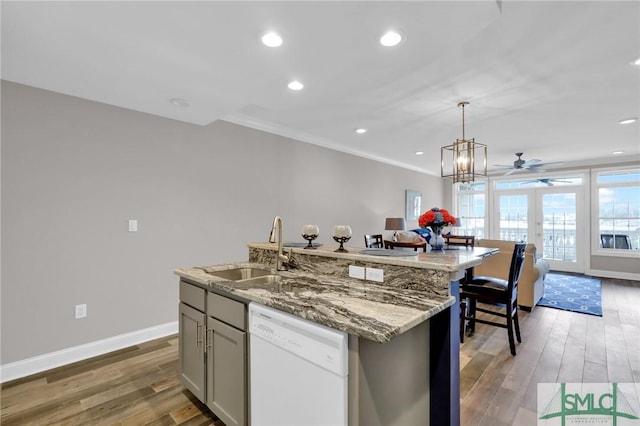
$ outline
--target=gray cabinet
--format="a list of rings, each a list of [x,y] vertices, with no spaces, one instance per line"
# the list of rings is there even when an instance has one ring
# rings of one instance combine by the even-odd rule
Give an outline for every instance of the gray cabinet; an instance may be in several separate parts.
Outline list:
[[[247,391],[246,332],[238,330],[214,318],[207,318],[208,336],[207,344],[211,346],[207,360],[207,406],[228,426],[246,424]]]
[[[248,375],[246,323],[247,324],[246,304],[203,289],[197,286],[181,281],[180,285],[179,368],[181,382],[188,389],[228,426],[243,426],[247,424]]]
[[[247,344],[246,327],[247,319],[246,304],[225,297],[210,291],[207,295],[207,343],[208,347],[207,370],[207,397],[206,404],[227,426],[240,425],[245,425],[247,416]]]
[[[184,303],[179,303],[179,369],[181,382],[188,389],[199,399],[205,401],[205,345],[204,338],[206,322],[206,315]]]

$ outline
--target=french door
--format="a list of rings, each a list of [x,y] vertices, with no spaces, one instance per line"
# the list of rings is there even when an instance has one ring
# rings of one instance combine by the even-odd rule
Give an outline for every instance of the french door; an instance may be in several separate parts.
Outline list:
[[[504,240],[523,241],[536,244],[537,257],[541,257],[548,261],[552,270],[584,273],[585,257],[588,252],[584,249],[589,243],[585,226],[588,219],[586,212],[582,187],[570,186],[545,186],[534,188],[523,188],[504,190],[495,190],[494,195],[494,209],[498,214],[494,216],[492,227],[494,237]]]

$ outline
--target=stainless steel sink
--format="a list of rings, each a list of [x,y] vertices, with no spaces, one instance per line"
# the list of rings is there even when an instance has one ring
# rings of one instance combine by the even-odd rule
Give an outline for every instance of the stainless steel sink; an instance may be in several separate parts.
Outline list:
[[[232,281],[237,281],[255,278],[259,277],[270,276],[280,278],[277,276],[272,274],[270,270],[256,268],[246,267],[241,268],[237,268],[217,271],[206,272],[210,275],[218,277],[224,279]]]
[[[280,281],[281,277],[277,275],[264,275],[266,276],[261,276],[253,278],[240,280],[238,281],[246,285],[255,285],[270,284],[275,283]]]

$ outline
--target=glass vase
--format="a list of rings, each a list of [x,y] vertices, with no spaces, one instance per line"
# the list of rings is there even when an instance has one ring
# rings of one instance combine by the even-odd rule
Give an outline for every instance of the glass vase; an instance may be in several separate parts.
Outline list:
[[[428,243],[431,247],[431,251],[440,251],[440,252],[444,251],[444,239],[441,234],[442,234],[443,227],[432,226],[432,236]]]

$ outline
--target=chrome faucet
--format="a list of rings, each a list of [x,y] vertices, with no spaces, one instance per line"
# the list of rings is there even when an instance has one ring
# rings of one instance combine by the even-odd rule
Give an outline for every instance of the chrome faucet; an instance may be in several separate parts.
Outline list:
[[[282,230],[282,221],[279,216],[275,216],[269,238],[270,243],[276,243],[276,228],[278,229],[277,240],[278,246],[276,256],[276,270],[281,271],[286,270],[289,263],[289,257],[285,255],[283,251]]]

